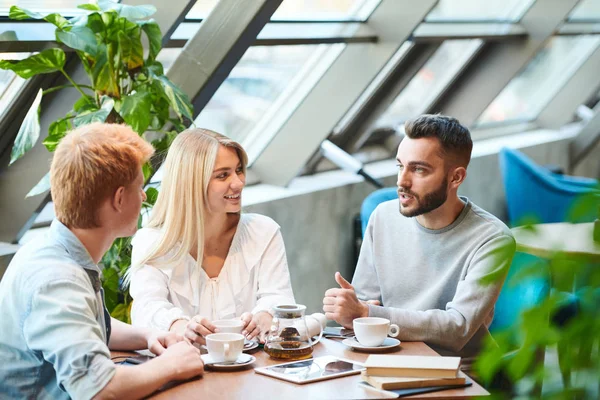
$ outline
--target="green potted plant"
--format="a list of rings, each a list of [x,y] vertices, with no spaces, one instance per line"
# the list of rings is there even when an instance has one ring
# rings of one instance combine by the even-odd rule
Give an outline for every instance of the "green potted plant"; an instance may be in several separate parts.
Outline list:
[[[185,123],[193,119],[193,108],[187,96],[165,76],[162,64],[155,59],[161,49],[162,35],[159,26],[151,17],[157,10],[151,5],[129,6],[105,0],[101,0],[94,4],[84,4],[77,7],[89,12],[70,20],[56,13],[44,15],[14,6],[10,8],[9,17],[14,20],[35,19],[44,20],[56,26],[56,41],[61,47],[48,49],[21,60],[0,60],[0,68],[13,71],[22,78],[27,79],[40,74],[61,73],[69,83],[39,91],[19,130],[12,148],[10,165],[35,145],[40,134],[39,115],[41,101],[44,95],[64,88],[75,88],[81,95],[69,113],[50,124],[48,135],[43,143],[51,153],[70,129],[91,122],[126,123],[153,144],[158,153],[165,151],[175,136],[185,128]],[[130,264],[130,248],[128,239],[118,239],[103,259],[105,295],[108,309],[115,318],[128,322],[131,299],[127,290],[120,285],[121,279]],[[66,54],[63,48],[75,52],[88,77],[89,83],[75,82],[65,69]],[[46,192],[49,188],[49,179],[47,174],[27,195],[31,196]],[[147,191],[148,199],[141,212],[145,212],[153,205],[157,195],[156,189],[150,187]],[[148,180],[153,171],[152,165],[148,164],[144,166],[144,177]],[[149,47],[146,55],[141,41],[144,34],[147,38]]]
[[[498,334],[494,334],[494,340],[489,340],[475,363],[475,369],[480,379],[490,388],[496,398],[524,398],[577,399],[598,398],[600,394],[600,304],[600,268],[596,259],[583,255],[568,254],[558,249],[545,259],[531,257],[532,261],[510,279],[504,285],[526,284],[529,280],[547,279],[550,289],[539,303],[523,311],[516,323]],[[567,222],[578,222],[582,216],[592,215],[598,208],[598,197],[594,193],[583,197],[576,202]],[[553,356],[544,358],[537,357],[540,351]],[[536,229],[534,225],[528,227],[535,235]]]

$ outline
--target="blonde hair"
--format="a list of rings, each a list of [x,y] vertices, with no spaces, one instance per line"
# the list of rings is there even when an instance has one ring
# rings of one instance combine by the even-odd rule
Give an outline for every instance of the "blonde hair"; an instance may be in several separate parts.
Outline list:
[[[57,147],[51,165],[50,172],[51,192],[57,219],[70,228],[88,229],[102,226],[96,215],[102,203],[114,194],[119,187],[131,184],[137,176],[142,165],[150,159],[154,152],[154,148],[129,127],[125,125],[97,123],[77,127],[66,135]]]
[[[205,129],[189,129],[179,134],[171,144],[163,166],[164,172],[160,191],[149,221],[146,227],[161,229],[161,234],[159,240],[148,253],[139,258],[140,262],[135,262],[127,272],[126,282],[130,281],[132,275],[145,264],[153,263],[158,267],[170,263],[180,263],[195,244],[197,248],[197,260],[198,268],[202,267],[204,244],[204,229],[205,213],[209,208],[207,198],[208,187],[214,168],[219,145],[235,149],[245,175],[247,162],[247,154],[240,144],[221,134]]]

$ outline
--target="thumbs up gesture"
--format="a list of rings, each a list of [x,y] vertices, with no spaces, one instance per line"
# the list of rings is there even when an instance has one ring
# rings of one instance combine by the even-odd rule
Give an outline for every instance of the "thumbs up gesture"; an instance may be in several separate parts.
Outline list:
[[[349,289],[354,290],[354,287],[344,278],[342,276],[339,272],[336,272],[335,275],[335,279],[339,286],[343,289]]]
[[[326,291],[323,301],[323,309],[327,318],[335,321],[346,328],[352,329],[353,325],[352,321],[356,318],[368,316],[368,306],[357,298],[354,288],[348,281],[343,278],[339,272],[336,272],[335,279],[340,288],[331,288]]]

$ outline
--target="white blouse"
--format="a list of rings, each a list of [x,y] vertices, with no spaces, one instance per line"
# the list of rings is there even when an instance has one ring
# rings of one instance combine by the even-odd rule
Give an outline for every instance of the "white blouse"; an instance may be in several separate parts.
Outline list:
[[[217,278],[209,278],[204,269],[198,269],[196,260],[188,253],[182,263],[170,265],[162,265],[158,268],[147,264],[131,276],[130,294],[134,300],[131,311],[132,325],[168,330],[174,321],[181,318],[189,318],[198,315],[214,320],[238,317],[245,312],[269,311],[274,305],[295,303],[291,285],[284,245],[279,225],[269,217],[256,214],[242,214],[222,269]],[[160,237],[160,229],[143,228],[133,238],[132,264],[144,256]]]

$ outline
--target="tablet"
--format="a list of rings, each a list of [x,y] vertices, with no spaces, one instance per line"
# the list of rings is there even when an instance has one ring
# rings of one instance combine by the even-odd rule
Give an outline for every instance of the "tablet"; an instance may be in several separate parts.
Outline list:
[[[299,384],[302,384],[351,375],[358,374],[365,369],[361,364],[348,360],[341,359],[333,356],[324,356],[305,360],[297,361],[265,367],[255,368],[255,372]]]

